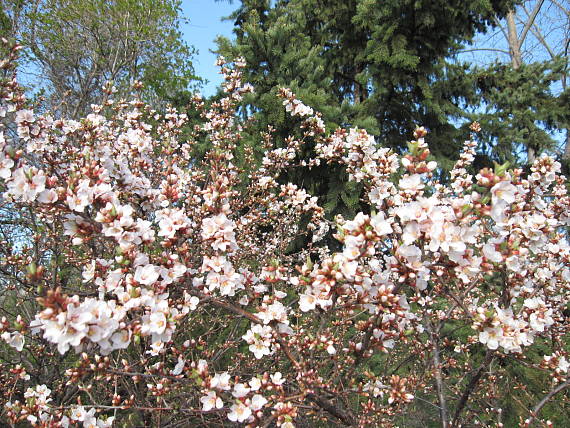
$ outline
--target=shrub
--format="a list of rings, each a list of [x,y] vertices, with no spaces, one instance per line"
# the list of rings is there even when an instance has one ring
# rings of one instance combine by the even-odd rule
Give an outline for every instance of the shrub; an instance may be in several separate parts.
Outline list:
[[[528,176],[506,165],[469,174],[477,143],[473,134],[445,183],[436,178],[437,163],[430,160],[424,128],[418,128],[403,157],[381,146],[362,129],[326,131],[319,115],[284,88],[280,95],[289,114],[302,119],[303,139],[288,139],[286,148],[273,149],[271,131],[259,138],[266,150],[262,160],[238,149],[242,127],[235,114],[243,94],[253,89],[241,81],[240,62],[231,67],[219,60],[225,77],[225,97],[206,111],[199,96],[193,102],[205,121],[187,137],[187,116],[174,110],[161,115],[139,101],[112,100],[112,88],[107,88],[108,98],[80,121],[35,114],[26,104],[13,70],[17,47],[2,65],[6,77],[1,85],[0,178],[3,241],[2,246],[2,385],[5,423],[45,426],[168,426],[176,424],[219,426],[237,423],[253,426],[391,426],[407,419],[407,424],[453,426],[500,424],[509,419],[528,425],[544,406],[569,384],[566,340],[570,274],[568,241],[569,200],[559,164],[547,156],[537,159]],[[326,219],[317,199],[297,185],[279,182],[284,170],[311,167],[323,163],[341,165],[364,189],[362,202],[369,210],[350,219]],[[526,384],[515,368],[535,369],[536,382],[513,396],[501,389]],[[207,142],[210,148],[203,160],[192,158],[193,146]],[[299,159],[299,149],[308,142],[315,145],[315,158]],[[339,253],[328,249],[323,238],[332,233],[341,246]],[[300,251],[290,244],[302,235],[307,243]]]

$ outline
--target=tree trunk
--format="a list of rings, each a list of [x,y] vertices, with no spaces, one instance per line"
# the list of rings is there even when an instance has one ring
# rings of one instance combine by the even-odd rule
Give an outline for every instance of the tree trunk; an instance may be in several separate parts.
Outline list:
[[[515,19],[515,10],[510,10],[507,15],[508,42],[509,46],[509,50],[513,69],[515,70],[519,69],[522,63],[522,58],[520,48],[520,44],[517,32],[517,29]]]
[[[507,15],[506,22],[507,20],[507,34],[512,68],[516,71],[521,67],[522,63],[521,47],[522,39],[519,39],[515,19],[516,14],[514,10],[510,10]],[[527,163],[532,164],[536,157],[536,151],[534,147],[527,145]]]
[[[562,158],[565,160],[570,161],[570,129],[566,129],[566,140],[564,152]]]
[[[366,100],[368,96],[368,92],[366,86],[361,84],[357,80],[357,76],[364,70],[364,66],[361,64],[357,64],[355,68],[354,74],[352,78],[354,82],[354,88],[353,92],[354,104],[360,103]]]
[[[566,140],[564,150],[562,157],[562,159],[568,162],[570,162],[570,127],[566,129]],[[561,80],[562,86],[563,91],[566,91],[567,87],[567,73],[565,68],[565,70]]]

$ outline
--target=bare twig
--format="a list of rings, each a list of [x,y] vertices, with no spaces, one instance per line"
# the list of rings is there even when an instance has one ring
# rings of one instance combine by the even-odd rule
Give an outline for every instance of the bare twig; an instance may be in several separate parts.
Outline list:
[[[470,396],[474,391],[479,381],[483,375],[485,371],[492,361],[495,355],[493,350],[487,350],[487,352],[484,360],[475,373],[468,384],[462,396],[461,397],[456,409],[451,427],[455,428],[459,427],[459,422],[461,414]]]
[[[430,322],[426,317],[424,320],[424,324],[428,332],[433,349],[433,362],[435,373],[436,388],[439,404],[439,410],[442,428],[448,428],[448,410],[444,390],[444,384],[442,376],[440,354],[439,343],[439,339]]]
[[[519,37],[519,48],[523,44],[528,32],[534,23],[537,16],[544,2],[544,0],[539,0],[536,4],[527,21]]]
[[[551,390],[540,402],[536,404],[531,413],[531,417],[525,421],[526,426],[529,426],[533,422],[544,405],[546,405],[551,398],[557,394],[570,386],[570,377],[568,379]]]
[[[356,426],[356,422],[354,418],[347,412],[340,409],[328,400],[316,394],[311,393],[307,395],[308,399],[316,403],[320,407],[340,420],[348,426]]]

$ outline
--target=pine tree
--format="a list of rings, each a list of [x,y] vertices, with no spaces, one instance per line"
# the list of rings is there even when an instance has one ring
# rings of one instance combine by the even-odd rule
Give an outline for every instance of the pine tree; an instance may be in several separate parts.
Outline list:
[[[379,2],[371,0],[326,1],[320,0],[244,0],[232,17],[235,22],[235,42],[219,39],[219,53],[231,58],[243,55],[248,65],[246,77],[256,88],[256,94],[249,99],[249,111],[257,120],[259,132],[265,130],[269,122],[276,126],[276,132],[282,139],[294,129],[276,96],[279,87],[290,87],[304,103],[323,113],[323,119],[330,129],[340,126],[352,126],[362,128],[377,136],[379,144],[401,150],[415,127],[421,125],[429,128],[432,153],[444,168],[449,167],[468,131],[458,129],[454,124],[467,116],[462,106],[475,96],[472,82],[465,76],[466,65],[445,62],[464,43],[470,41],[477,32],[485,30],[495,18],[506,14],[512,2],[503,0],[463,2],[459,0],[422,2],[411,0],[390,0]],[[358,205],[357,189],[346,190],[341,170],[319,169],[308,172],[295,172],[292,177],[325,199],[330,214],[349,212]],[[260,138],[253,134],[251,144]]]
[[[473,71],[478,93],[481,97],[483,109],[472,116],[482,124],[488,149],[498,158],[530,164],[542,151],[557,153],[562,160],[570,161],[570,112],[568,105],[570,90],[567,85],[568,75],[568,47],[570,24],[570,10],[562,1],[526,0],[509,11],[504,21],[499,22],[499,30],[494,43],[475,43],[471,52],[483,48],[488,59],[487,65],[476,67]],[[563,130],[566,134],[564,147],[559,148],[561,140],[556,135]]]
[[[485,109],[475,113],[472,117],[481,123],[483,131],[482,140],[485,144],[487,152],[498,162],[509,161],[515,163],[532,163],[536,156],[545,150],[556,151],[557,142],[552,134],[570,119],[567,101],[568,94],[556,94],[552,92],[552,85],[559,80],[562,73],[563,61],[561,57],[552,61],[536,62],[528,64],[523,63],[515,69],[512,65],[496,63],[484,68],[475,68],[473,72]]]

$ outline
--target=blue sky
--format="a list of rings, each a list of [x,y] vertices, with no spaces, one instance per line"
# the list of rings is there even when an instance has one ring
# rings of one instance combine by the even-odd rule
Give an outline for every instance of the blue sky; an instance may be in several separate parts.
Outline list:
[[[209,81],[202,89],[203,95],[208,96],[214,94],[218,85],[221,83],[221,78],[215,65],[216,55],[210,52],[216,48],[214,40],[219,34],[231,38],[232,34],[233,23],[229,21],[222,21],[222,17],[230,15],[238,6],[238,2],[234,1],[232,5],[226,0],[221,1],[207,0],[182,0],[183,14],[189,21],[181,25],[181,29],[183,33],[184,39],[189,45],[193,45],[198,51],[193,61],[194,68],[197,75]]]

